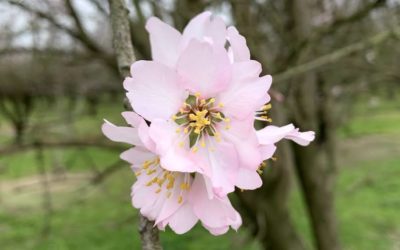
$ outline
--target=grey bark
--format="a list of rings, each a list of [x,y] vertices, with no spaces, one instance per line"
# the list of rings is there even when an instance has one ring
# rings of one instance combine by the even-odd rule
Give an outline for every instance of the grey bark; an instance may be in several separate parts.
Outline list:
[[[265,168],[263,176],[263,186],[258,190],[250,192],[239,193],[240,202],[239,207],[241,213],[245,218],[245,222],[254,236],[255,236],[266,250],[301,250],[305,249],[302,241],[295,229],[293,221],[290,215],[288,204],[293,176],[293,160],[291,148],[288,143],[280,144],[276,153],[278,160]],[[244,1],[236,0],[231,2],[232,6],[232,13],[234,17],[235,23],[240,32],[245,36],[254,58],[260,61],[265,66],[270,59],[262,51],[263,44],[257,39],[259,24],[257,17],[250,5]],[[275,124],[283,124],[287,123],[282,105],[273,103],[272,118]],[[275,85],[278,89],[283,86]]]
[[[332,120],[324,119],[325,115],[329,116],[332,114],[323,114],[329,112],[327,98],[320,98],[321,93],[330,95],[328,91],[324,91],[323,85],[318,82],[317,74],[314,72],[308,72],[295,79],[301,84],[292,85],[293,116],[296,124],[304,130],[312,130],[316,132],[317,136],[317,140],[307,147],[294,146],[295,162],[299,179],[307,209],[310,216],[312,227],[314,233],[316,248],[322,250],[337,250],[341,249],[339,241],[334,208],[334,198],[333,187],[334,175],[329,162],[330,157],[327,157],[327,151],[329,154],[332,147],[326,147],[327,144],[332,145],[332,140],[335,136],[336,131],[331,124]],[[295,39],[302,40],[311,34],[310,6],[308,0],[295,0],[292,6],[293,15],[295,23]],[[311,54],[311,51],[305,51],[301,60],[307,60]]]
[[[118,68],[122,77],[126,77],[130,75],[130,66],[135,60],[134,52],[132,44],[129,19],[128,14],[129,12],[125,5],[124,0],[109,0],[111,22],[113,33],[113,44],[116,55],[117,56]],[[161,250],[162,248],[159,239],[159,234],[158,229],[154,226],[154,222],[148,220],[140,214],[139,225],[139,232],[141,236],[142,246],[142,250]]]

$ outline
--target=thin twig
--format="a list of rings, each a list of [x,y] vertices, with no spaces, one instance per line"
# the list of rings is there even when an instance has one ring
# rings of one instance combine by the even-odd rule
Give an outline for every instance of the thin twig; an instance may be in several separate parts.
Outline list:
[[[282,81],[287,80],[293,77],[318,68],[337,61],[347,56],[360,51],[364,50],[369,47],[378,45],[382,43],[390,38],[400,34],[400,26],[399,26],[392,29],[382,32],[367,39],[350,45],[332,52],[326,55],[320,57],[311,61],[291,68],[281,73],[274,75],[274,82],[278,82]]]
[[[96,140],[86,139],[86,140],[56,141],[41,141],[40,143],[42,148],[63,148],[70,147],[72,148],[80,146],[91,147],[95,147],[111,149],[118,151],[124,148],[110,143],[106,143]],[[28,142],[21,144],[12,144],[8,146],[0,148],[0,155],[7,155],[19,153],[26,151],[32,150],[36,148],[36,142]]]

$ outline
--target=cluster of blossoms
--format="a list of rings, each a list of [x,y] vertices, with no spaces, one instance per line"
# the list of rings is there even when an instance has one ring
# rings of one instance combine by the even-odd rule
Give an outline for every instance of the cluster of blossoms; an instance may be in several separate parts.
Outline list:
[[[314,132],[299,132],[292,124],[282,127],[268,126],[256,132],[254,125],[255,120],[271,121],[266,114],[271,107],[268,93],[272,80],[270,75],[260,77],[261,65],[250,58],[250,53],[245,40],[234,27],[226,27],[221,18],[211,16],[211,12],[204,12],[191,20],[182,34],[173,28],[154,17],[148,20],[146,28],[149,33],[153,60],[149,61],[137,61],[131,67],[132,77],[125,78],[124,87],[127,91],[127,96],[135,112],[122,112],[123,116],[130,127],[118,127],[106,121],[102,128],[103,133],[113,141],[129,143],[135,146],[121,154],[121,158],[131,164],[137,179],[132,188],[132,203],[144,216],[153,221],[160,230],[168,226],[177,233],[184,233],[191,229],[198,221],[214,235],[224,234],[230,227],[237,229],[242,223],[240,215],[232,206],[227,195],[237,188],[247,190],[259,188],[263,183],[257,170],[264,165],[264,161],[272,157],[276,149],[275,143],[284,138],[292,140],[301,145],[308,145],[314,138]]]

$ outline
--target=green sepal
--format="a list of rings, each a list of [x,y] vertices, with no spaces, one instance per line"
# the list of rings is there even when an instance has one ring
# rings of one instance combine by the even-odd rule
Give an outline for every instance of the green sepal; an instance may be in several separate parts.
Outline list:
[[[196,106],[196,100],[197,98],[195,96],[191,95],[189,95],[186,100],[185,102],[188,104],[193,107]]]
[[[183,118],[176,119],[175,122],[176,123],[179,125],[185,124],[189,122],[190,121],[186,118],[188,117],[181,117]]]
[[[189,135],[189,145],[191,149],[194,146],[198,140],[198,138],[201,136],[198,134],[194,133],[194,131],[192,131]]]
[[[205,130],[209,136],[214,136],[215,134],[211,127],[210,126],[206,126],[205,129]]]

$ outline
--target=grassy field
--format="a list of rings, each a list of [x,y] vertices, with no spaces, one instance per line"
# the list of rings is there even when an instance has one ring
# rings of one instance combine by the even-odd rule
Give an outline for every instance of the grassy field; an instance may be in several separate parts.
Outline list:
[[[95,148],[61,149],[53,148],[44,151],[42,156],[36,150],[0,157],[0,250],[37,249],[139,249],[136,219],[137,212],[130,205],[129,188],[134,179],[127,165],[123,165],[101,182],[95,185],[92,178],[119,161],[117,152]],[[386,249],[391,250],[400,249],[400,147],[400,105],[393,104],[384,107],[371,109],[361,106],[347,126],[340,131],[339,169],[336,185],[336,206],[339,222],[340,236],[345,249],[361,249],[365,250]],[[78,138],[82,135],[95,137],[100,135],[99,129],[103,116],[114,122],[122,122],[117,113],[122,109],[115,105],[103,105],[96,116],[83,115],[85,112],[83,104],[72,116],[80,118],[70,123],[57,123],[57,119],[63,120],[54,112],[38,113],[34,115],[28,133],[39,138],[57,138],[61,137]],[[261,249],[256,243],[249,239],[244,228],[220,237],[211,236],[199,226],[187,234],[179,236],[168,230],[161,234],[163,244],[167,250],[226,249]],[[291,203],[291,207],[296,225],[307,240],[306,245],[311,246],[309,227],[299,193],[295,191]],[[0,119],[0,144],[5,145],[10,141],[10,127]],[[62,105],[57,110],[65,109]],[[43,175],[44,169],[49,174]]]

